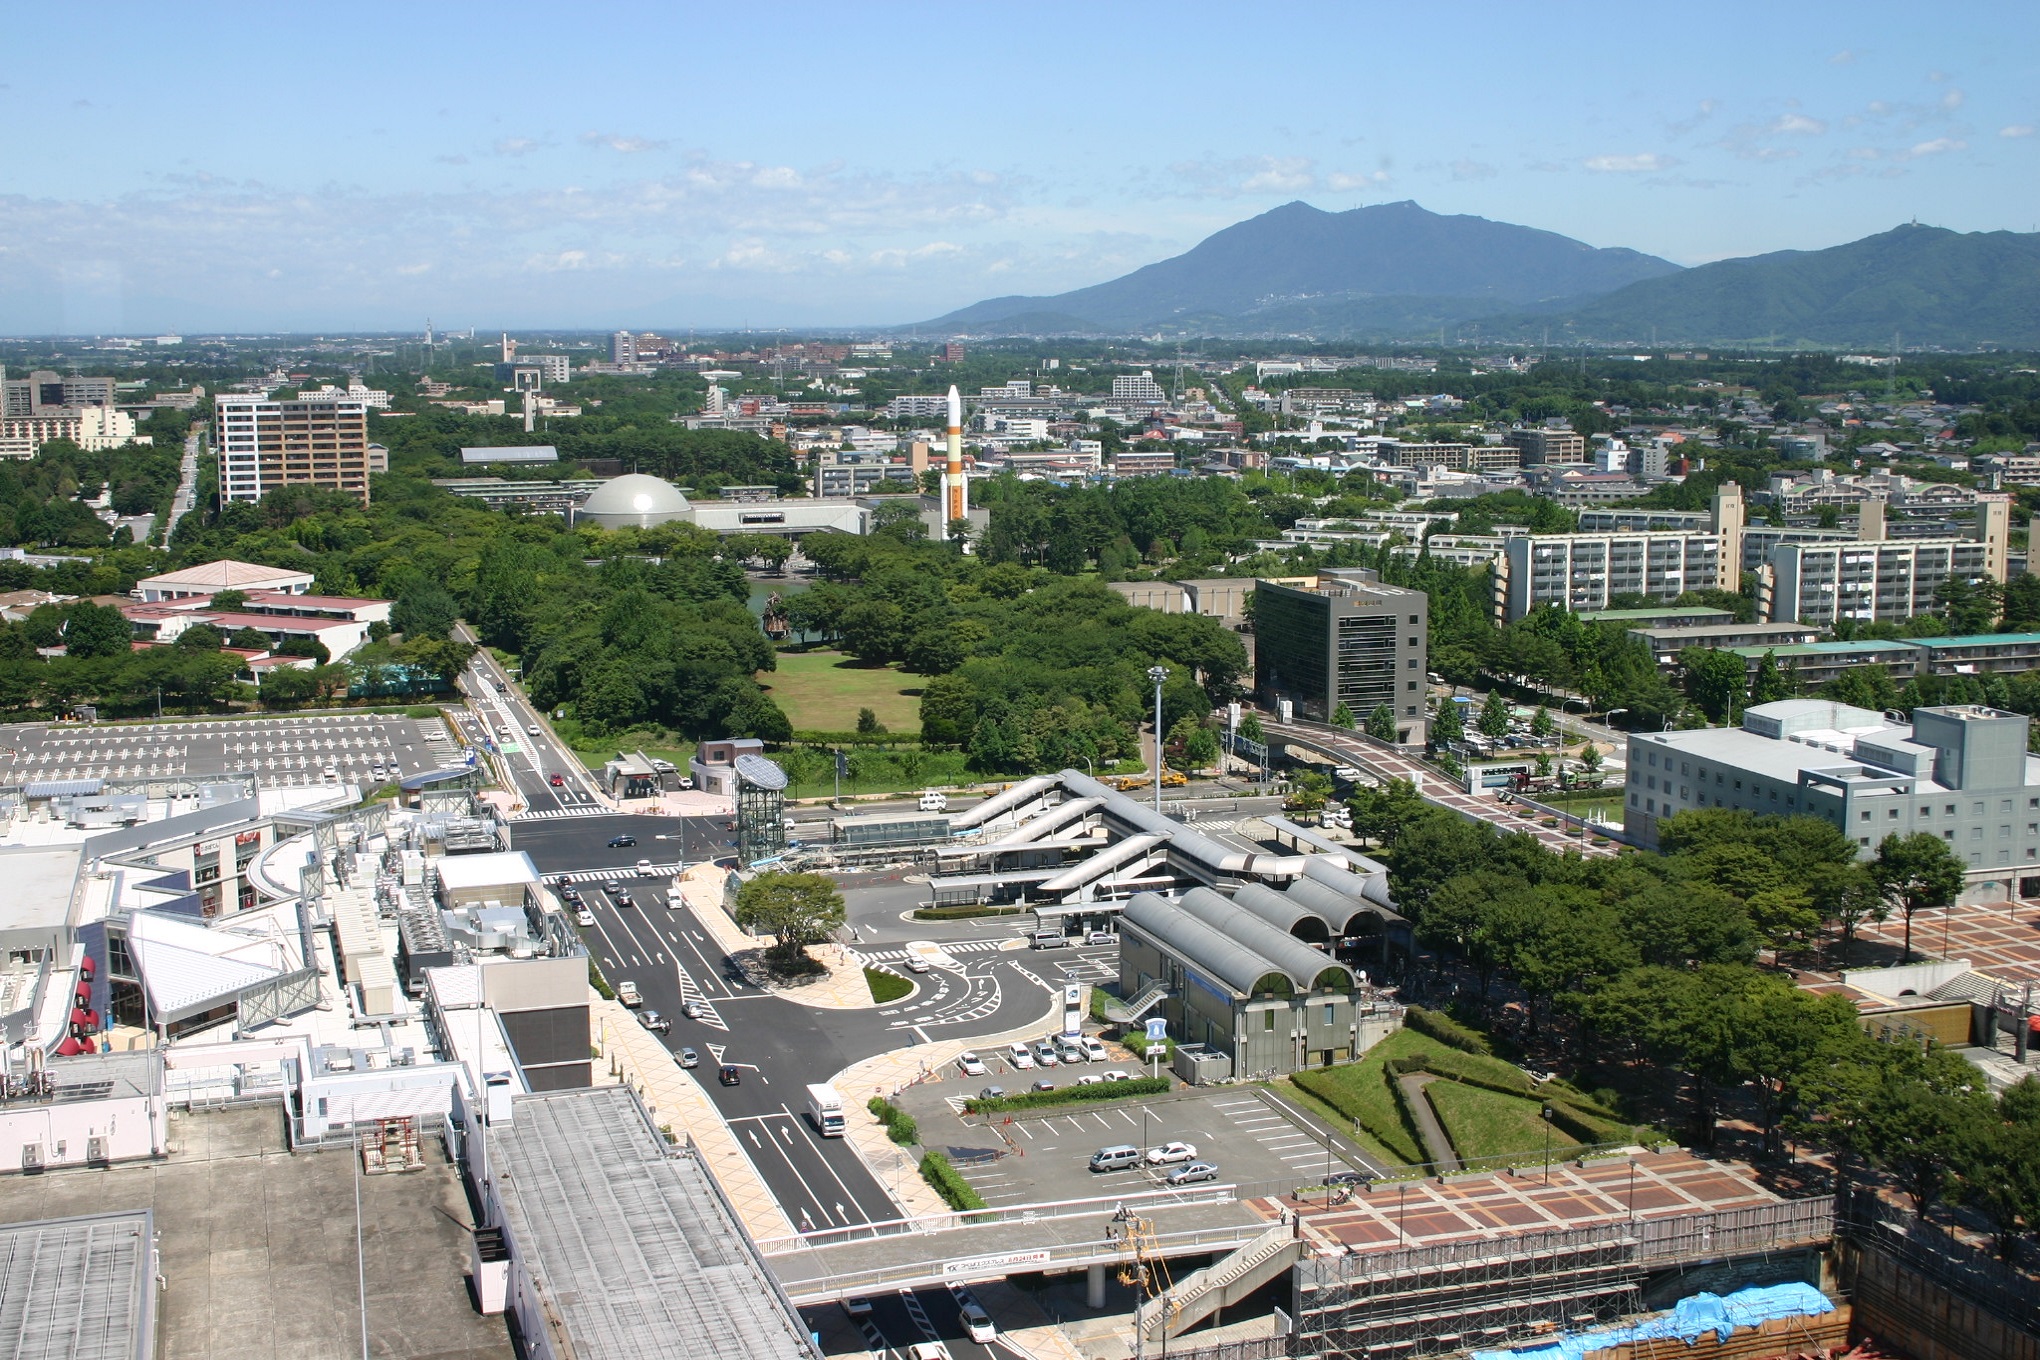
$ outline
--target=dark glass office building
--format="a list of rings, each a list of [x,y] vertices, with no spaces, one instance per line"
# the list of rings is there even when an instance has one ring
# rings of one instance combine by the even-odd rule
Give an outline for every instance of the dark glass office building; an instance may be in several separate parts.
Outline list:
[[[1359,569],[1327,569],[1308,587],[1259,581],[1255,589],[1256,691],[1261,703],[1272,710],[1288,699],[1296,717],[1325,723],[1343,702],[1361,724],[1377,706],[1386,705],[1395,712],[1399,741],[1413,745],[1425,740],[1428,600],[1424,592],[1381,584],[1372,572]]]

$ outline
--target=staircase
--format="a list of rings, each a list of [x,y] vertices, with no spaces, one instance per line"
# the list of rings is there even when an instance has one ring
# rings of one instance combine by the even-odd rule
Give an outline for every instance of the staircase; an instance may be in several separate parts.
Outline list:
[[[1117,1023],[1131,1023],[1139,1020],[1162,1001],[1173,995],[1173,990],[1166,982],[1156,981],[1143,990],[1130,1001],[1123,1002],[1108,997],[1103,1005],[1107,1018]]]
[[[1136,1324],[1142,1336],[1151,1341],[1182,1334],[1220,1308],[1237,1303],[1301,1260],[1305,1245],[1291,1226],[1278,1223],[1208,1268],[1192,1274],[1170,1291],[1143,1304],[1136,1312]]]

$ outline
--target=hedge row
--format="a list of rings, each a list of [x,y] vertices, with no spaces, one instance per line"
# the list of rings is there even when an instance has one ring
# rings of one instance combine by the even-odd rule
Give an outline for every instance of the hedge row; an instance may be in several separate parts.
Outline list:
[[[930,1150],[923,1157],[919,1169],[924,1180],[955,1210],[963,1211],[986,1209],[987,1205],[955,1169],[942,1152]]]
[[[873,1096],[867,1103],[867,1108],[874,1117],[886,1127],[890,1140],[903,1146],[909,1146],[918,1142],[918,1126],[913,1117],[880,1096]]]
[[[615,993],[597,965],[595,959],[591,956],[588,963],[589,981],[598,994],[606,1000],[615,1000]]]
[[[1025,909],[1018,907],[999,907],[976,905],[961,905],[942,907],[924,907],[915,909],[912,915],[915,920],[959,920],[1020,914]]]
[[[1483,1056],[1491,1056],[1492,1049],[1485,1036],[1455,1020],[1445,1013],[1413,1005],[1407,1008],[1405,1018],[1406,1026],[1453,1048]]]
[[[1045,1092],[1020,1092],[993,1099],[972,1098],[965,1102],[965,1109],[972,1113],[990,1113],[1070,1103],[1102,1101],[1141,1095],[1164,1094],[1172,1087],[1168,1077],[1142,1077],[1124,1081],[1068,1086]]]
[[[1615,1115],[1553,1082],[1536,1087],[1526,1077],[1514,1082],[1499,1079],[1447,1055],[1421,1052],[1389,1060],[1385,1065],[1398,1098],[1402,1097],[1402,1087],[1393,1078],[1415,1072],[1428,1072],[1439,1078],[1509,1096],[1541,1101],[1551,1111],[1552,1125],[1584,1143],[1611,1142],[1611,1134],[1627,1137],[1628,1129]]]

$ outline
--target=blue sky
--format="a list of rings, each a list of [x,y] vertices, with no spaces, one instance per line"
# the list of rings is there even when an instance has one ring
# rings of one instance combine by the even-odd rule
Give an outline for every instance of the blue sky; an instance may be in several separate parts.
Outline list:
[[[1681,263],[1848,241],[1912,218],[1959,230],[2035,230],[2040,212],[2040,7],[2030,3],[1366,4],[690,5],[364,2],[304,17],[256,4],[100,5],[60,60],[9,62],[0,77],[7,168],[0,175],[0,333],[399,327],[708,327],[908,323],[990,295],[1064,291],[1179,252],[1218,228],[1298,197],[1330,211],[1402,199],[1656,253]]]

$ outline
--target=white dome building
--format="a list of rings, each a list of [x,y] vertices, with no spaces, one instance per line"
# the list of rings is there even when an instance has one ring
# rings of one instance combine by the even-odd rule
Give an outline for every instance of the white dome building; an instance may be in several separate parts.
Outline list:
[[[675,520],[692,518],[690,501],[675,485],[661,478],[640,474],[627,474],[607,481],[594,490],[575,515],[576,522],[587,518],[605,529],[632,527],[646,528]]]

